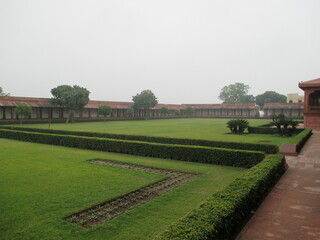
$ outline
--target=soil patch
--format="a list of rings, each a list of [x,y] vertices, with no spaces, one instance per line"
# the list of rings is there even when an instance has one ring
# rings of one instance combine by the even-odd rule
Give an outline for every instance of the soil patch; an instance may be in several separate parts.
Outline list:
[[[71,214],[63,218],[68,221],[82,226],[86,228],[91,228],[93,226],[112,219],[135,207],[161,195],[168,191],[181,185],[195,178],[200,174],[169,169],[159,168],[139,165],[101,159],[94,159],[88,161],[95,163],[111,166],[126,168],[139,171],[146,171],[167,176],[160,180],[140,188],[104,202],[98,204],[82,210]]]

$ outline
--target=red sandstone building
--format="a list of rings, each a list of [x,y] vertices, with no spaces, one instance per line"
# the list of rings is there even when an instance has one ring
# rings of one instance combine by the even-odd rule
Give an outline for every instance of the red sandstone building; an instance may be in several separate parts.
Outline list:
[[[254,104],[159,104],[150,110],[150,117],[163,117],[174,116],[177,114],[177,110],[183,110],[189,107],[193,107],[195,111],[194,117],[256,117],[259,113],[259,108]],[[0,120],[15,120],[17,117],[14,111],[15,107],[19,104],[24,103],[32,107],[32,113],[30,117],[31,120],[63,119],[67,118],[67,113],[64,108],[52,105],[49,98],[40,98],[18,97],[4,96],[6,97],[0,97]],[[75,118],[82,119],[96,119],[103,118],[103,116],[98,114],[98,109],[100,105],[107,105],[112,108],[112,112],[110,118],[128,118],[128,110],[132,103],[128,102],[98,101],[91,100],[80,112],[75,113]],[[145,112],[142,110],[137,110],[135,113],[135,118],[144,117]],[[162,115],[159,110],[163,107],[169,108],[169,114]]]
[[[314,128],[320,128],[320,78],[318,79],[312,80],[299,83],[299,87],[303,90],[304,90],[304,123],[305,127]]]

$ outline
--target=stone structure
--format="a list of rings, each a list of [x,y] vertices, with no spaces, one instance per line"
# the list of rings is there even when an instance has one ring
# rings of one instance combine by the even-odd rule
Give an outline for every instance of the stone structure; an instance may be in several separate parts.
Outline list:
[[[264,117],[268,118],[269,117],[272,115],[284,114],[286,117],[291,118],[303,118],[304,112],[303,107],[304,109],[304,104],[302,103],[265,103],[263,109],[264,113]]]
[[[150,110],[150,117],[169,117],[179,115],[184,115],[184,110],[189,106],[195,108],[195,113],[193,117],[257,117],[259,108],[254,104],[159,104]],[[30,117],[31,120],[63,119],[67,118],[67,113],[64,108],[52,105],[49,98],[41,98],[15,97],[7,96],[5,97],[0,97],[0,120],[13,120],[17,119],[14,112],[15,107],[20,103],[24,103],[32,107],[32,114]],[[100,105],[107,105],[112,108],[112,112],[110,118],[128,118],[128,110],[132,103],[128,102],[100,101],[95,101],[91,100],[81,111],[76,113],[74,117],[80,119],[92,119],[103,118],[103,116],[98,114],[98,109]],[[145,111],[138,109],[135,113],[135,117],[145,117]],[[164,115],[159,111],[163,107],[169,108],[169,113]]]
[[[287,94],[287,103],[303,103],[304,101],[304,96],[302,96],[297,93],[292,93],[294,94]]]
[[[320,128],[320,78],[317,79],[303,82],[299,83],[299,87],[303,90],[304,90],[304,123],[305,127],[314,128]]]

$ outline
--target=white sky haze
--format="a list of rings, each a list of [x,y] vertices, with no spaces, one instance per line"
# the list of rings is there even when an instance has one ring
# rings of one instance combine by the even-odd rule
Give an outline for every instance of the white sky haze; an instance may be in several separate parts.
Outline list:
[[[249,94],[257,95],[271,89],[282,94],[293,93],[303,93],[298,87],[298,82],[320,78],[320,0],[314,0],[147,0],[0,0],[0,86],[13,96],[51,97],[50,90],[59,85],[65,84],[85,87],[91,92],[90,99],[98,100],[131,101],[133,96],[145,89],[153,90],[160,103],[220,103],[218,96],[224,86],[237,82],[242,82],[251,86]]]

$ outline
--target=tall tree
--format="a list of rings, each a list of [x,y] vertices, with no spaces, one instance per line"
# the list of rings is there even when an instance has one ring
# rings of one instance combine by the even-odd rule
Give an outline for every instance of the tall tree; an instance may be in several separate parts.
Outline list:
[[[21,119],[20,123],[22,123],[22,120],[28,117],[32,114],[32,109],[29,105],[25,104],[21,103],[23,104],[18,104],[15,109],[15,112],[17,116]]]
[[[149,109],[155,106],[158,102],[157,98],[156,97],[151,90],[145,90],[138,94],[132,98],[133,102],[134,102],[133,105],[134,109],[142,109],[144,110],[146,119],[148,118],[149,114]]]
[[[169,109],[167,107],[163,107],[160,109],[160,113],[164,115],[169,114]]]
[[[0,87],[0,96],[9,96],[10,94],[9,93],[5,93],[4,94],[3,89],[4,88]]]
[[[261,108],[266,103],[286,103],[287,99],[288,98],[284,95],[278,93],[274,91],[267,91],[264,93],[256,96],[256,104],[260,106]]]
[[[112,108],[110,106],[106,105],[100,105],[98,109],[99,114],[104,116],[105,118],[108,114],[109,116],[112,112]]]
[[[195,108],[194,108],[190,106],[188,106],[185,110],[185,114],[188,115],[193,115],[195,112]]]
[[[254,96],[252,95],[248,95],[248,90],[250,89],[249,85],[247,85],[243,83],[238,83],[236,82],[235,84],[231,84],[222,88],[219,97],[219,99],[223,101],[223,103],[253,103],[254,101]]]
[[[51,102],[53,105],[57,105],[66,108],[68,115],[66,122],[67,124],[70,120],[73,120],[74,113],[81,110],[89,101],[89,96],[90,92],[85,88],[76,85],[72,86],[66,85],[61,85],[51,90],[51,94],[53,95],[53,98],[51,98]]]

